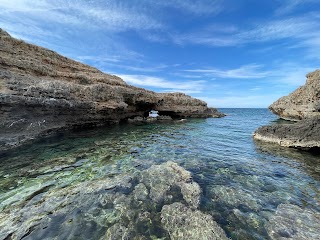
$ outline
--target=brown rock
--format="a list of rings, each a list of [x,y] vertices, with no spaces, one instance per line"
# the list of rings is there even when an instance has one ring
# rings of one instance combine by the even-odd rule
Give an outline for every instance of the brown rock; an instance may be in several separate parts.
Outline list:
[[[285,124],[266,126],[260,127],[254,134],[255,139],[263,141],[272,143],[276,143],[282,146],[298,148],[304,150],[309,150],[317,148],[320,148],[320,118],[313,118],[309,119],[305,119],[293,124]]]
[[[296,90],[287,96],[281,98],[272,104],[269,108],[273,113],[280,116],[281,118],[289,120],[300,120],[306,118],[314,117],[316,116],[320,116],[320,70],[317,70],[308,74],[307,75],[307,80],[305,85],[300,87]]]
[[[304,150],[312,150],[320,148],[320,73],[320,69],[308,74],[306,84],[287,96],[281,98],[272,104],[269,108],[272,112],[280,116],[281,118],[289,120],[300,121],[293,124],[279,124],[268,126],[264,126],[255,131],[254,136],[255,139],[267,142],[276,143],[282,146],[298,148]]]
[[[62,56],[50,50],[30,44],[13,38],[0,28],[0,150],[12,148],[32,139],[42,136],[60,129],[88,126],[95,126],[114,123],[136,116],[142,117],[151,109],[157,110],[163,115],[169,115],[173,117],[205,117],[220,116],[216,110],[210,110],[205,102],[180,93],[164,93],[160,94],[140,88],[134,87],[127,84],[119,77],[103,73],[97,69]]]

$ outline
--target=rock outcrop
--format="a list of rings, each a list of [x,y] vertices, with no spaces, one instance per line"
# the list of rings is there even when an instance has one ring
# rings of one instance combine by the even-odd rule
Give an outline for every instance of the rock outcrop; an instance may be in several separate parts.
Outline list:
[[[160,112],[173,117],[221,117],[220,113],[213,109],[208,108],[206,103],[181,93],[157,93],[128,85],[119,77],[103,73],[97,69],[62,56],[52,51],[13,38],[7,33],[0,29],[0,150],[11,148],[29,140],[54,132],[58,129],[100,125],[118,122],[132,117],[139,116],[143,117],[147,111],[154,109]]]
[[[320,116],[320,70],[317,70],[308,74],[307,75],[307,80],[305,85],[300,87],[296,90],[287,96],[281,98],[272,104],[269,108],[273,113],[279,116],[284,119],[289,120],[294,120],[294,121],[313,117]]]
[[[300,87],[289,95],[281,98],[272,104],[269,109],[283,119],[297,121],[296,123],[281,124],[277,124],[269,126],[265,126],[261,127],[255,131],[254,136],[255,139],[267,142],[276,143],[282,146],[298,148],[304,150],[318,150],[320,147],[320,76],[320,69],[308,74],[306,84]]]
[[[316,149],[320,147],[320,117],[315,118],[305,119],[293,124],[283,124],[267,126],[264,126],[258,129],[254,134],[254,139],[261,140],[266,142],[277,143],[281,146],[298,148],[304,150]]]
[[[62,188],[57,188],[53,185],[39,186],[39,188],[17,193],[17,196],[10,196],[0,204],[0,239],[91,239],[227,239],[223,230],[213,219],[211,215],[198,211],[201,191],[200,186],[191,178],[191,173],[173,162],[167,162],[160,165],[155,165],[143,171],[134,173],[128,173],[114,177],[82,182]]]

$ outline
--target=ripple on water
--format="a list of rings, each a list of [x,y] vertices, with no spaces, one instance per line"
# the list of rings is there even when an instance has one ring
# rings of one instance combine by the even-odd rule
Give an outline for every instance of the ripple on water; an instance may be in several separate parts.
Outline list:
[[[252,134],[255,129],[277,119],[265,109],[224,109],[228,116],[221,119],[198,119],[190,120],[184,124],[154,124],[137,126],[121,125],[110,128],[65,133],[57,138],[50,138],[1,156],[0,175],[0,210],[16,212],[18,208],[27,204],[33,205],[54,193],[63,192],[66,196],[55,197],[55,204],[66,204],[65,198],[71,193],[62,190],[82,183],[84,187],[96,182],[116,182],[118,177],[137,173],[153,165],[169,161],[174,161],[193,173],[194,180],[200,184],[203,192],[201,203],[201,210],[212,215],[232,239],[264,239],[270,237],[270,231],[276,229],[279,233],[273,236],[293,235],[285,229],[278,229],[269,220],[280,221],[286,206],[297,206],[294,212],[303,212],[307,216],[312,212],[319,212],[320,192],[320,156],[253,141]],[[61,222],[74,226],[74,228],[65,226],[64,236],[70,235],[75,236],[82,225],[89,224],[87,231],[89,238],[98,239],[94,233],[107,231],[104,226],[116,222],[118,212],[113,205],[99,206],[90,195],[81,197],[85,206],[77,199],[79,206],[67,205],[68,212],[52,218],[52,228],[43,231],[43,236],[50,231],[50,237]],[[46,205],[48,209],[43,209],[45,218],[50,215],[50,206]],[[82,217],[85,214],[91,218],[90,222],[83,222]],[[67,216],[74,220],[68,223]],[[302,221],[308,221],[308,217],[304,217]],[[115,186],[111,184],[108,188],[112,189]]]

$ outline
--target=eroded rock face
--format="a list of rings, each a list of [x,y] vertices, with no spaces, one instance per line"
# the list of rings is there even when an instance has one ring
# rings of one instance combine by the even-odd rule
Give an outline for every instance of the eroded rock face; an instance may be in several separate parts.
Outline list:
[[[300,240],[319,239],[320,214],[307,209],[303,209],[295,205],[289,204],[280,204],[277,209],[276,213],[269,221],[267,225],[267,229],[269,236],[273,239],[287,239]]]
[[[103,73],[97,69],[62,56],[52,51],[13,38],[0,28],[0,149],[7,149],[21,144],[26,141],[48,134],[58,129],[88,126],[94,126],[111,123],[116,123],[124,119],[137,116],[143,117],[146,112],[152,109],[169,113],[173,116],[180,117],[221,117],[220,113],[207,107],[205,102],[180,93],[165,93],[161,94],[128,85],[119,77]]]
[[[193,181],[190,173],[172,161],[159,165],[155,165],[141,172],[129,173],[111,178],[83,182],[63,188],[54,188],[54,183],[34,189],[30,189],[25,193],[19,193],[19,200],[13,196],[0,204],[0,239],[129,239],[185,239],[226,239],[224,232],[210,216],[198,210],[201,190],[198,184]],[[179,238],[180,234],[189,238]]]
[[[256,130],[253,136],[255,139],[266,142],[276,143],[282,146],[297,148],[304,150],[314,150],[318,151],[320,147],[320,70],[317,70],[307,75],[307,81],[305,85],[300,87],[292,93],[287,96],[281,98],[272,104],[269,109],[280,117],[284,119],[298,121],[296,124],[277,124],[269,126],[263,126]]]
[[[287,96],[281,98],[272,104],[269,108],[272,112],[284,119],[291,120],[300,120],[305,118],[309,118],[313,117],[320,116],[320,70],[315,70],[317,71],[312,72],[307,75],[307,80],[305,85],[300,87],[296,90]]]

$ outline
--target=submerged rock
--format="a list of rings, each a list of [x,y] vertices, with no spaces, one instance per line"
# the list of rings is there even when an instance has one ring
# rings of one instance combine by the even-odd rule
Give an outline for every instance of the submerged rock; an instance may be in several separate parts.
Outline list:
[[[98,126],[108,124],[117,123],[122,120],[137,116],[143,117],[145,113],[153,109],[164,112],[177,117],[212,117],[217,116],[217,110],[208,108],[205,102],[181,93],[157,93],[128,85],[119,77],[101,72],[97,69],[62,56],[53,51],[18,40],[12,37],[0,28],[0,142],[0,150],[10,149],[32,140],[52,133],[60,129]]]
[[[269,235],[271,239],[285,239],[302,240],[319,239],[320,219],[320,213],[312,211],[307,209],[303,209],[295,205],[289,204],[280,204],[277,209],[276,213],[268,222],[266,227]]]
[[[57,189],[52,185],[46,188],[36,189],[33,195],[30,191],[25,197],[18,193],[7,200],[8,204],[2,203],[0,214],[0,239],[56,239],[102,239],[139,239],[167,239],[171,236],[176,240],[180,233],[193,239],[225,239],[224,232],[211,217],[197,210],[200,200],[201,190],[198,184],[192,180],[191,173],[173,162],[167,162],[160,165],[153,165],[149,169],[103,179],[87,181]],[[9,201],[12,197],[16,201]],[[200,229],[194,231],[196,227]]]
[[[228,240],[224,232],[218,224],[214,220],[213,222],[212,216],[205,214],[198,210],[191,209],[183,204],[177,202],[170,205],[166,205],[162,208],[161,215],[161,222],[165,230],[169,233],[170,239],[175,240],[185,239],[192,240],[208,239],[213,240]]]
[[[200,202],[200,197],[201,191],[200,186],[196,183],[192,181],[191,173],[187,171],[181,167],[177,164],[169,161],[164,164],[160,165],[155,165],[146,170],[141,173],[141,182],[145,184],[150,190],[150,197],[154,202],[158,203],[162,203],[168,201],[168,198],[174,198],[173,194],[174,195],[181,194],[184,200],[190,207],[197,208]]]
[[[280,124],[262,127],[256,130],[253,136],[255,139],[267,142],[276,143],[282,146],[298,148],[304,150],[309,150],[320,149],[320,73],[320,69],[308,74],[306,84],[300,87],[292,93],[287,96],[281,98],[272,104],[269,108],[272,112],[284,119],[289,120],[300,121],[293,124]]]
[[[225,186],[219,185],[221,186],[216,186],[209,190],[213,193],[213,197],[212,201],[214,201],[222,203],[228,205],[233,208],[237,208],[241,206],[254,211],[258,211],[261,207],[257,199],[256,199],[250,194],[243,191],[243,190],[232,187]]]

